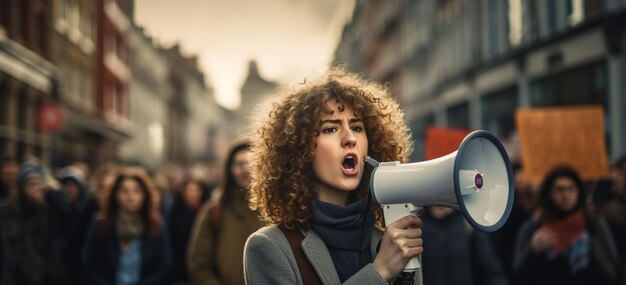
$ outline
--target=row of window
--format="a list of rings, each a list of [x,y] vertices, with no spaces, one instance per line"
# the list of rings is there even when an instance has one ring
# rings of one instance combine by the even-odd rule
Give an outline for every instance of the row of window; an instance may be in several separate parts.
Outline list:
[[[607,66],[605,60],[532,81],[529,87],[530,104],[537,107],[548,106],[595,105],[600,105],[604,107],[607,130],[610,130],[610,116],[608,106],[608,85]],[[515,131],[515,111],[519,106],[519,90],[515,85],[481,96],[481,128],[491,132],[500,137],[506,137]],[[445,113],[447,123],[447,127],[454,128],[470,129],[470,103],[465,101],[458,104],[448,107]],[[436,124],[434,114],[430,114],[411,123],[411,128],[416,140],[414,160],[423,160],[423,153],[419,153],[423,148],[425,131],[430,126]]]

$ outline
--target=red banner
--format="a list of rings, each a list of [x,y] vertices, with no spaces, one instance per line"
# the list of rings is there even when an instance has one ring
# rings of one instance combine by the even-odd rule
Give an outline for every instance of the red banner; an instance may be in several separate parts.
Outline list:
[[[460,129],[456,129],[436,127],[429,127],[426,132],[425,158],[428,160],[440,157],[448,154],[457,150],[463,140],[472,130]]]

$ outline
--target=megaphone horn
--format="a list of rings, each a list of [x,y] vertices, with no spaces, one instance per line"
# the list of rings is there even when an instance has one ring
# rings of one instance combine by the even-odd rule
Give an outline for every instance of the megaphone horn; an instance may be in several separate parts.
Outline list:
[[[424,206],[444,206],[461,211],[472,226],[481,231],[492,232],[501,228],[508,218],[513,204],[514,191],[512,174],[509,157],[499,140],[488,131],[478,130],[465,137],[457,151],[436,159],[416,163],[384,162],[379,163],[369,157],[364,160],[373,167],[370,184],[371,192],[375,200],[382,206],[386,225],[390,224],[409,214],[415,215]],[[416,258],[416,264],[406,266],[420,268]]]

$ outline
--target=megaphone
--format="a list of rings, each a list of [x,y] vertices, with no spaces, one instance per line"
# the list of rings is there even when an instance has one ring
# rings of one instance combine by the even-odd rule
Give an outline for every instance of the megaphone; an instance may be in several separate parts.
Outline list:
[[[369,157],[364,160],[373,167],[370,184],[372,196],[382,206],[386,225],[388,225],[409,214],[415,215],[425,206],[442,206],[460,210],[473,227],[484,232],[492,232],[501,228],[508,218],[513,204],[514,190],[512,172],[508,155],[499,140],[487,131],[479,130],[471,133],[464,138],[458,150],[440,158],[416,163],[378,162]],[[414,271],[422,266],[416,256],[407,265],[404,271]]]

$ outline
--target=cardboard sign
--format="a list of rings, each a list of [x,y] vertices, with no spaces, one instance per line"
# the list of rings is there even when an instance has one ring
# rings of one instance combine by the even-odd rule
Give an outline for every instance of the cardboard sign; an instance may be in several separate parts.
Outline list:
[[[525,176],[529,181],[540,182],[553,167],[561,165],[569,165],[578,171],[583,180],[595,180],[609,176],[609,165],[604,130],[604,117],[602,108],[598,106],[585,106],[583,107],[570,107],[527,109],[519,109],[516,113],[516,122],[520,140],[522,162]]]
[[[437,127],[429,127],[426,131],[425,159],[428,160],[440,157],[448,154],[457,150],[463,140],[472,131],[463,129],[453,129]]]

